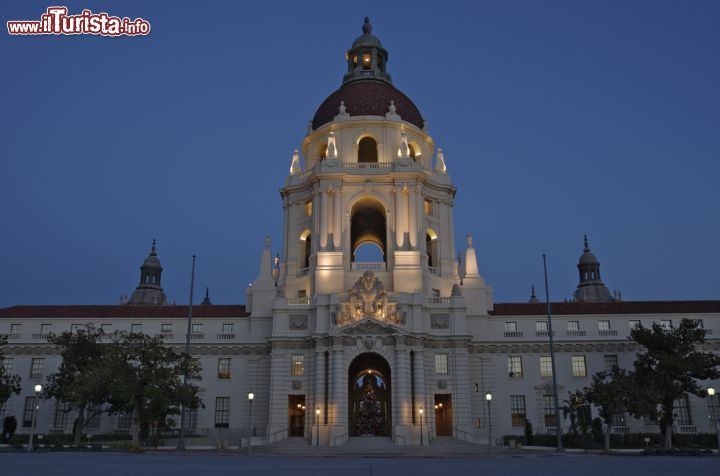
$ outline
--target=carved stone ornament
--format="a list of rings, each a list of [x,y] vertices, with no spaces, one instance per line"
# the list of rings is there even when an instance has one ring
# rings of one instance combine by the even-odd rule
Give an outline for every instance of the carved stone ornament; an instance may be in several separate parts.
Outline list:
[[[303,314],[291,314],[289,318],[289,328],[292,330],[302,330],[307,329],[307,315]]]
[[[431,328],[436,329],[447,329],[449,326],[449,315],[445,314],[431,314]]]
[[[437,385],[439,389],[443,389],[447,388],[447,381],[445,380],[438,380],[437,383]]]
[[[297,380],[293,380],[295,381],[292,381],[292,388],[293,390],[297,390],[301,389],[301,381]]]
[[[369,351],[373,349],[374,345],[374,338],[370,336],[366,336],[363,341],[365,348]]]
[[[382,282],[376,277],[372,271],[365,271],[348,293],[346,298],[338,302],[338,310],[335,314],[335,324],[341,326],[364,319],[370,318],[389,323],[398,324],[404,323],[404,319],[397,309],[397,303],[391,300],[391,295],[385,291]]]

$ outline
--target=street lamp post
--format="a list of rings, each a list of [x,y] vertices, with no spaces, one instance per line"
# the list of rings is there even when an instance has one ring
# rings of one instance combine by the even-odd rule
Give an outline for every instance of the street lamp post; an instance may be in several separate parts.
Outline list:
[[[252,433],[252,405],[254,398],[254,394],[252,390],[248,394],[249,409],[248,432],[248,436],[247,441],[248,449],[247,453],[249,457],[252,453],[252,447],[251,443]]]
[[[424,410],[423,406],[419,406],[420,422],[420,446],[424,445],[423,430],[423,420]]]
[[[316,419],[316,446],[319,446],[319,428],[320,414],[320,410],[319,406],[317,406],[315,411]]]
[[[487,403],[488,413],[488,427],[489,431],[488,442],[488,453],[492,453],[492,428],[491,409],[491,405],[492,395],[489,391],[484,395]]]
[[[27,452],[33,451],[33,441],[36,423],[37,419],[37,415],[39,408],[39,398],[43,388],[41,384],[37,384],[34,386],[35,396],[35,401],[33,407],[30,432],[29,441]]]
[[[554,341],[550,300],[547,267],[547,258],[545,254],[543,254],[544,275],[546,298],[547,312],[548,332],[550,352],[550,356],[552,373],[553,395],[556,429],[556,448],[558,452],[563,451],[562,440],[562,432],[559,411],[559,403],[557,377],[555,362]]]
[[[720,414],[716,414],[714,424],[716,431],[716,436],[718,443],[718,451],[719,451],[718,455],[720,456]],[[712,387],[708,387],[707,392],[708,396],[712,397],[716,395],[716,390]],[[720,412],[719,408],[716,412]],[[713,415],[710,415],[711,420]]]

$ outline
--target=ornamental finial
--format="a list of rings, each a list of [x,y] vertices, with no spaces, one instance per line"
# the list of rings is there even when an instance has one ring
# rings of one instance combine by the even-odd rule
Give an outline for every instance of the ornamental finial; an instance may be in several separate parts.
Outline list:
[[[364,21],[364,23],[362,27],[362,30],[364,34],[370,34],[372,30],[372,25],[371,27],[370,21],[368,16],[365,16]]]

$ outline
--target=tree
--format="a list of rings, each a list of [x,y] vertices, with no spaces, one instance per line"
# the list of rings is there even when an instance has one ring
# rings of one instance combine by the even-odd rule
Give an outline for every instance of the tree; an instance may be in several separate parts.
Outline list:
[[[21,390],[21,377],[16,374],[11,374],[6,371],[4,363],[4,355],[2,347],[7,344],[7,336],[0,336],[0,410],[13,394],[19,394]]]
[[[110,397],[110,413],[119,413],[126,412],[132,415],[131,431],[133,443],[140,444],[140,430],[146,431],[153,427],[156,445],[159,439],[161,431],[168,426],[167,419],[169,415],[179,414],[181,405],[189,409],[196,409],[202,404],[198,395],[199,387],[191,380],[200,380],[200,367],[199,361],[185,354],[180,354],[163,344],[161,337],[153,337],[140,333],[129,333],[122,332],[114,334],[107,366],[104,371],[112,378],[108,385]],[[183,376],[187,376],[188,382],[183,381]]]
[[[598,410],[599,415],[605,426],[604,435],[604,451],[610,451],[610,437],[615,417],[627,408],[634,383],[633,378],[624,370],[614,366],[610,372],[600,371],[593,375],[591,384],[577,393],[578,397],[594,405]]]
[[[589,405],[581,390],[574,393],[568,391],[568,399],[563,400],[562,410],[564,419],[570,418],[570,435],[576,445],[578,445],[581,438],[584,447],[586,444],[586,436],[591,424]]]
[[[55,344],[62,359],[58,371],[48,376],[44,393],[46,397],[54,398],[59,402],[69,404],[70,411],[76,411],[78,415],[73,427],[74,439],[75,444],[79,444],[85,427],[90,420],[102,412],[102,406],[109,400],[108,387],[108,380],[110,376],[104,370],[107,357],[107,346],[101,341],[105,335],[103,331],[90,326],[86,326],[73,332],[65,332],[59,335],[51,334],[48,338],[49,342]]]
[[[673,410],[674,402],[688,394],[704,397],[707,392],[697,381],[720,378],[720,355],[697,351],[696,346],[705,342],[705,332],[694,320],[682,319],[679,326],[673,329],[666,329],[655,323],[649,328],[638,326],[631,331],[630,339],[643,347],[635,362],[635,372],[636,388],[643,390],[635,395],[629,408],[635,416],[647,416],[658,419],[661,426],[664,430],[665,450],[672,449],[672,431],[674,420]]]

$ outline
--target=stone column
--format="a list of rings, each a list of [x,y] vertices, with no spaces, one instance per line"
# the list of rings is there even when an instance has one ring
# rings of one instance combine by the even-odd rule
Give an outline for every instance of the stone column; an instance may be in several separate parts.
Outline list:
[[[467,348],[455,348],[453,352],[455,363],[455,376],[454,374],[455,390],[453,396],[453,409],[454,423],[453,428],[458,428],[467,431],[472,431],[469,372],[469,356]],[[496,410],[498,405],[493,405]]]
[[[321,210],[320,217],[320,248],[324,250],[327,248],[328,242],[328,205],[329,195],[326,189],[321,189],[320,196],[320,206]]]
[[[395,189],[395,222],[396,244],[398,249],[402,248],[404,243],[403,242],[405,228],[404,225],[404,220],[403,199],[402,188],[398,186]]]
[[[396,406],[393,410],[393,418],[396,427],[407,425],[411,422],[410,411],[409,367],[408,364],[409,360],[408,349],[405,344],[405,337],[397,337],[395,345],[395,367],[391,376],[393,384],[393,393],[397,395]]]
[[[424,440],[427,441],[427,436],[433,433],[434,423],[434,402],[429,402],[426,393],[425,378],[424,351],[422,347],[414,346],[415,356],[415,385],[416,405],[418,408],[413,409],[416,415],[416,420],[419,415],[418,409],[421,405],[424,409],[423,424]],[[419,420],[416,425],[419,433]]]
[[[333,245],[337,251],[341,245],[342,231],[342,190],[336,190],[334,196],[334,209],[333,232]]]
[[[418,193],[414,188],[408,192],[408,221],[409,243],[412,250],[417,249],[417,202],[416,198]]]
[[[347,370],[345,364],[344,353],[344,349],[341,336],[333,340],[332,356],[333,376],[332,380],[333,422],[333,428],[331,432],[331,445],[345,443],[337,437],[344,434],[347,436],[348,419],[347,414]],[[334,441],[335,437],[339,440]]]

